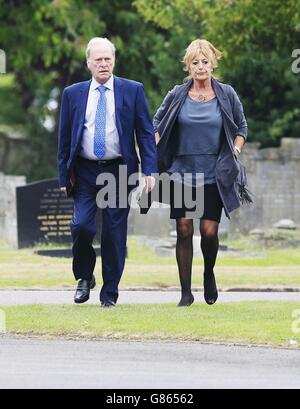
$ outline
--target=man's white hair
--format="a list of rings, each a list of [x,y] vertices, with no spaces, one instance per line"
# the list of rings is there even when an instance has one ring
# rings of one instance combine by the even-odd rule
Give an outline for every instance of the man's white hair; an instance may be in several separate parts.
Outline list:
[[[90,52],[93,46],[101,46],[105,45],[110,47],[112,51],[114,58],[116,53],[116,48],[114,44],[106,38],[96,37],[94,38],[92,38],[89,42],[86,51],[86,58],[88,59],[90,56]]]

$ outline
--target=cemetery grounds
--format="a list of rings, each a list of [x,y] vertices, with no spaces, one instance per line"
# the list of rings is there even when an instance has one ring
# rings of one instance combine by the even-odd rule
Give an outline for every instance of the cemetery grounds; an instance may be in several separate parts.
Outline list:
[[[248,344],[298,348],[300,341],[299,333],[291,331],[295,326],[296,312],[300,310],[300,293],[299,302],[239,302],[224,304],[220,303],[210,307],[198,301],[204,297],[197,296],[197,303],[188,309],[178,309],[174,304],[136,305],[120,305],[116,308],[104,311],[97,305],[87,304],[83,306],[63,305],[41,305],[1,307],[1,291],[10,290],[50,290],[74,289],[75,285],[71,270],[71,259],[39,256],[35,253],[37,249],[11,250],[1,243],[0,250],[0,308],[6,315],[8,333],[21,336],[65,337],[93,339],[106,339],[145,340],[150,339]],[[233,291],[237,290],[250,291],[300,291],[300,248],[285,248],[281,246],[262,247],[250,237],[240,237],[239,239],[223,241],[230,251],[221,252],[215,270],[220,291]],[[178,275],[175,257],[160,257],[154,249],[148,246],[138,237],[130,236],[128,242],[128,258],[120,289],[171,290],[179,289]],[[196,290],[202,291],[203,258],[198,254],[194,259],[193,286]],[[99,260],[95,271],[100,284],[101,268]],[[74,296],[70,290],[69,297]]]

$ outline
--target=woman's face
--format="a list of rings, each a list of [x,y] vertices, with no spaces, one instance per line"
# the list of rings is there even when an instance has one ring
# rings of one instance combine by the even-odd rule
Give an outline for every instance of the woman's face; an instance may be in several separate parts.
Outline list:
[[[199,53],[197,57],[194,60],[193,59],[189,68],[191,76],[192,76],[193,80],[196,80],[203,81],[211,78],[212,73],[213,69],[211,62],[204,54],[200,53]]]

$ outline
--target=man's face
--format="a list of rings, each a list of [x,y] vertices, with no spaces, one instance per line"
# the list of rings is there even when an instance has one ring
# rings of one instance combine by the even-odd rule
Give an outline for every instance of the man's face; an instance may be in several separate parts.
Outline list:
[[[90,55],[87,61],[88,67],[93,77],[101,84],[103,84],[107,82],[111,76],[112,76],[115,64],[115,58],[112,51],[110,47],[105,45],[101,46],[98,45],[93,47],[90,51]]]

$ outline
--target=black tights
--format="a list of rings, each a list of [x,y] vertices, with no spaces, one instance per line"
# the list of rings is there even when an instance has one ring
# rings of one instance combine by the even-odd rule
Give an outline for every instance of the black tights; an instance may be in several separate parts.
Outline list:
[[[181,218],[182,219],[177,219],[177,239],[176,254],[182,291],[182,296],[189,296],[191,292],[192,264],[193,260],[193,239],[194,229],[193,220]],[[204,259],[204,269],[206,274],[213,272],[219,248],[219,243],[218,232],[219,226],[218,222],[207,220],[201,220],[200,223],[201,243],[201,247]]]

